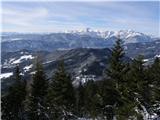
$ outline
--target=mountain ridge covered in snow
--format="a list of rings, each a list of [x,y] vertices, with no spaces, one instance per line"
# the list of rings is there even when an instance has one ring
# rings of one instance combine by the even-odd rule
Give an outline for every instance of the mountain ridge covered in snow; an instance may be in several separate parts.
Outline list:
[[[84,48],[108,48],[112,47],[116,40],[118,35],[124,42],[124,44],[133,43],[142,43],[149,42],[157,40],[159,40],[159,38],[154,37],[138,32],[136,32],[132,30],[121,30],[116,32],[112,31],[98,31],[92,30],[88,28],[84,31],[73,31],[57,33],[41,33],[43,34],[37,33],[8,33],[2,34],[2,42],[1,40],[2,46],[2,50],[8,52],[13,51],[17,51],[23,49],[33,50],[37,51],[41,50],[50,51],[61,49],[65,49]]]

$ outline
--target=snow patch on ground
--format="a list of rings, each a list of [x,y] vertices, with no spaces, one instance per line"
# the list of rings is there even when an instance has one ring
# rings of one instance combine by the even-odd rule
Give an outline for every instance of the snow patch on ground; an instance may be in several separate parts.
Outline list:
[[[36,73],[36,71],[34,71],[30,73],[32,75]]]
[[[0,75],[0,79],[5,78],[7,78],[13,75],[13,73],[11,72],[9,73],[1,73]]]
[[[12,63],[15,59],[16,58],[11,58],[9,61],[9,63]]]
[[[144,62],[148,62],[150,60],[148,59],[143,59]]]
[[[42,64],[47,64],[55,61],[56,60],[53,60],[45,62]]]
[[[24,69],[24,72],[26,72],[30,70],[33,66],[32,64],[28,66],[26,66],[22,69]]]
[[[24,54],[24,52],[20,52],[20,54]]]
[[[20,52],[20,54],[28,54],[28,52],[22,52],[24,51]]]
[[[20,75],[24,76],[24,73],[21,72]]]
[[[22,38],[12,38],[11,40],[13,41],[22,40]]]
[[[95,80],[96,76],[94,75],[80,75],[75,77],[76,80],[74,81],[80,81],[80,79],[82,83],[84,83],[90,80]]]
[[[155,57],[160,57],[160,55],[156,55]]]
[[[101,66],[105,66],[105,64],[101,62],[98,64]]]
[[[31,55],[26,55],[22,56],[18,59],[14,61],[13,60],[11,64],[17,64],[21,62],[23,60],[33,59],[34,57]]]

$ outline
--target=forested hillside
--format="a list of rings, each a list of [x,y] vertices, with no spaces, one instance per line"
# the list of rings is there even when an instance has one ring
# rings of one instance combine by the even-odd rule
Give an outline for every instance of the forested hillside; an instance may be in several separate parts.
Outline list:
[[[73,85],[73,78],[71,74],[67,72],[63,58],[60,60],[56,70],[50,79],[47,78],[42,62],[38,56],[37,59],[34,73],[31,80],[22,79],[18,64],[15,69],[13,83],[6,94],[2,96],[2,120],[88,120],[145,120],[153,120],[160,117],[160,59],[155,57],[153,64],[149,65],[144,65],[144,61],[143,56],[140,55],[136,58],[128,62],[124,60],[125,54],[121,38],[117,40],[114,46],[111,50],[111,56],[110,54],[109,64],[103,72],[103,77],[99,81],[92,80],[84,81],[80,80],[78,85]]]

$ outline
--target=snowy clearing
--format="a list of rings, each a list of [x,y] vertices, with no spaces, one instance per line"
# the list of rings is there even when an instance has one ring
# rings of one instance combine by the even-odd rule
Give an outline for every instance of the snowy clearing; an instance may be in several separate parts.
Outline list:
[[[34,57],[31,55],[25,55],[23,56],[22,56],[18,59],[12,62],[12,64],[17,64],[21,62],[23,60],[33,59]]]
[[[0,79],[5,78],[7,78],[13,75],[12,71],[11,73],[1,73],[0,75]]]
[[[159,58],[160,56],[160,55],[156,55],[154,56]]]
[[[28,66],[26,66],[22,69],[24,69],[24,72],[26,72],[30,70],[33,66],[32,64]]]
[[[148,59],[143,59],[144,62],[148,62],[150,60]]]

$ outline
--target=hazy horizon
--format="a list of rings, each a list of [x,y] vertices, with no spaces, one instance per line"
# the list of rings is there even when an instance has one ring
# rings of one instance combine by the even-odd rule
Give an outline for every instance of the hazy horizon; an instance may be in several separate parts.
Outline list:
[[[89,27],[94,30],[106,30],[111,31],[126,30],[130,29],[134,31],[156,36],[160,36],[159,25],[160,24],[159,17],[159,1],[150,1],[121,2],[112,1],[106,2],[49,2],[37,2],[2,2],[2,32],[6,32],[39,33],[46,33],[59,32],[63,32],[67,30],[81,30]]]

